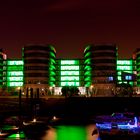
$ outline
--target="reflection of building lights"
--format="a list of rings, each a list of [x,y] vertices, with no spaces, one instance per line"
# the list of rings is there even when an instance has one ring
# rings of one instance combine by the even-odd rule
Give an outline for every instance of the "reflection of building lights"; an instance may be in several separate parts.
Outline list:
[[[4,133],[0,132],[0,136],[4,136],[8,135],[8,133]]]
[[[56,120],[56,116],[53,116],[53,120]]]
[[[20,134],[18,132],[16,135],[16,138],[20,138]]]
[[[20,127],[13,126],[13,130],[18,130],[19,128]]]
[[[4,136],[8,134],[9,133],[3,133],[1,129],[0,132],[0,136]]]
[[[33,120],[34,123],[37,121],[35,117]]]
[[[87,139],[85,140],[99,140],[99,132],[97,127],[95,126],[97,125],[91,124],[90,124],[86,126],[86,133],[87,137],[86,135]]]
[[[25,122],[23,122],[23,126],[24,124],[25,126],[29,124]]]

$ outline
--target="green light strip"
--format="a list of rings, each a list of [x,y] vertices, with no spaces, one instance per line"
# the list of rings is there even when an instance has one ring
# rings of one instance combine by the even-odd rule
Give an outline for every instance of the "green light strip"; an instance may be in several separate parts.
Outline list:
[[[61,75],[79,75],[79,71],[61,71]]]
[[[79,82],[61,82],[61,86],[79,86]]]
[[[61,66],[61,70],[79,70],[79,66]]]
[[[7,74],[9,76],[23,76],[23,71],[8,71]]]
[[[132,65],[132,60],[117,60],[117,65],[126,65],[124,66],[128,65]]]
[[[18,60],[14,61],[15,60],[9,60],[8,62],[7,60],[7,65],[23,65],[23,61],[22,60]]]
[[[23,77],[7,77],[7,80],[10,81],[23,81]]]
[[[79,64],[79,60],[61,60],[61,65],[72,65]]]
[[[117,70],[132,70],[133,69],[132,66],[117,66]]]
[[[79,75],[78,77],[74,76],[64,76],[62,77],[61,75],[61,81],[79,81]]]
[[[23,82],[8,82],[7,85],[11,87],[14,87],[23,86]]]

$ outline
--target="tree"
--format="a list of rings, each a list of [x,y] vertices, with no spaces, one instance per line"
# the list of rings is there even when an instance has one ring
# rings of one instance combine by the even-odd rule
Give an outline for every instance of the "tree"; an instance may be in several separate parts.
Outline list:
[[[78,95],[79,91],[78,87],[74,86],[71,86],[70,89],[70,96],[75,96],[79,95],[79,93]]]
[[[61,93],[62,91],[62,96],[63,96],[67,97],[68,95],[69,90],[69,86],[64,86],[63,88],[62,86]]]

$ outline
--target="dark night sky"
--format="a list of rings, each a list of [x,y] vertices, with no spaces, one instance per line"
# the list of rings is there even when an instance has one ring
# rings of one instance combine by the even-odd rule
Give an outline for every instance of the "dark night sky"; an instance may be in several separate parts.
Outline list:
[[[136,48],[140,47],[140,0],[5,0],[0,2],[0,45],[4,50],[7,54],[9,58],[14,58],[21,57],[21,48],[26,44],[52,44],[55,46],[57,53],[57,57],[75,58],[82,57],[85,45],[90,44],[110,44],[114,43],[118,45],[119,53],[120,58],[130,58],[133,52]]]

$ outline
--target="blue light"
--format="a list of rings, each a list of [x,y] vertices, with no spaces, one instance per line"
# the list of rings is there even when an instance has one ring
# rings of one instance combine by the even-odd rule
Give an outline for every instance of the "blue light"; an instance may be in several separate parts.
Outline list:
[[[109,77],[108,78],[109,81],[113,81],[113,76],[111,76]]]
[[[128,75],[126,75],[125,78],[125,80],[132,80],[132,76]]]
[[[111,123],[101,123],[103,124],[96,123],[96,126],[102,129],[111,129]]]
[[[138,127],[138,121],[137,117],[134,117],[134,124],[126,123],[128,124],[119,124],[115,123],[118,125],[118,129],[133,129]],[[111,129],[112,127],[112,122],[108,123],[100,123],[102,124],[96,123],[96,125],[97,127],[103,129]]]

